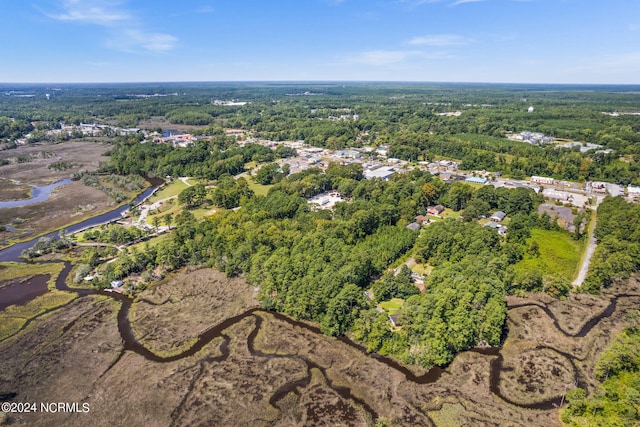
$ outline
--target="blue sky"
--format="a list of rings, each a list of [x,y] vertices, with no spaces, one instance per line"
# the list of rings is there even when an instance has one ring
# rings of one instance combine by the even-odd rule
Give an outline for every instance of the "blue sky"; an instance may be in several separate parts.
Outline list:
[[[78,82],[324,80],[560,83],[619,83],[640,84],[640,0],[285,0],[281,1],[217,0],[0,0],[0,32],[1,82]]]

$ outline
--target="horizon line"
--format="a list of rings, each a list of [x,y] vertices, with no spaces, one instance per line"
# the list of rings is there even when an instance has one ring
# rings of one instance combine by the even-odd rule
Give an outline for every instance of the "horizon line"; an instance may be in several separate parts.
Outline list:
[[[346,83],[353,84],[458,84],[481,85],[537,85],[568,86],[640,86],[640,83],[597,83],[575,82],[570,83],[554,82],[505,82],[497,81],[493,82],[489,81],[440,81],[418,80],[334,80],[330,79],[324,80],[315,80],[311,79],[307,80],[277,80],[186,80],[130,81],[89,81],[85,82],[79,81],[55,82],[16,81],[6,82],[0,81],[0,85],[120,85],[143,84],[224,84],[275,83],[314,84],[342,84]]]

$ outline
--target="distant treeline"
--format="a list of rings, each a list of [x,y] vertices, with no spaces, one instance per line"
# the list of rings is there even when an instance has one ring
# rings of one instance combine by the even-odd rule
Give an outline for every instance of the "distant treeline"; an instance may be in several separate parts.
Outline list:
[[[423,160],[444,157],[462,160],[464,168],[494,170],[516,178],[534,175],[542,175],[571,180],[602,180],[624,183],[638,183],[640,152],[640,124],[635,116],[623,115],[612,117],[601,112],[640,111],[640,96],[621,86],[621,93],[614,93],[611,88],[569,86],[417,84],[188,84],[100,86],[93,87],[71,86],[51,94],[51,100],[46,100],[42,87],[31,88],[37,96],[32,98],[0,97],[0,117],[0,137],[15,138],[32,130],[31,121],[57,123],[104,122],[129,127],[138,126],[143,120],[166,119],[169,123],[199,126],[222,125],[254,132],[256,136],[277,140],[304,140],[309,144],[335,149],[351,146],[390,144],[392,156],[410,160]],[[600,144],[616,151],[613,156],[594,151],[582,154],[574,150],[532,147],[525,143],[508,141],[503,138],[508,132],[537,131],[549,136]],[[241,100],[247,104],[233,106],[213,105],[212,100]],[[462,114],[453,118],[438,114],[459,110]],[[530,105],[536,107],[533,113],[526,112]]]

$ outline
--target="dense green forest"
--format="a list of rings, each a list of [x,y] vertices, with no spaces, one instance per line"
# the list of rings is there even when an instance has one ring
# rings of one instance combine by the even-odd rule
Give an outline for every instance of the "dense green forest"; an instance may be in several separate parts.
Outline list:
[[[319,323],[328,335],[349,334],[372,350],[426,366],[449,364],[456,352],[481,344],[500,345],[506,315],[505,294],[544,290],[558,297],[568,292],[571,284],[533,272],[519,273],[516,264],[539,249],[530,241],[532,230],[551,230],[569,235],[545,214],[536,212],[542,198],[530,189],[479,187],[460,182],[451,184],[418,169],[395,175],[388,181],[364,179],[362,165],[329,164],[324,172],[318,167],[294,173],[274,161],[296,154],[293,150],[250,143],[241,146],[224,129],[241,128],[254,137],[275,140],[302,140],[314,146],[332,148],[388,145],[390,156],[415,162],[445,158],[460,160],[462,169],[499,171],[515,179],[537,174],[571,180],[603,180],[625,184],[640,183],[640,121],[636,115],[610,116],[602,112],[640,111],[640,97],[629,87],[527,86],[394,84],[191,84],[98,86],[22,87],[31,97],[0,96],[0,134],[4,148],[15,148],[15,139],[32,131],[38,138],[62,123],[94,122],[124,127],[146,126],[150,131],[187,125],[192,133],[211,136],[185,148],[153,143],[140,133],[109,138],[109,161],[101,164],[98,173],[81,176],[90,186],[118,176],[174,177],[189,176],[201,181],[179,193],[178,202],[186,208],[168,221],[176,227],[157,244],[133,247],[119,254],[116,261],[101,266],[97,287],[138,272],[148,284],[160,274],[189,265],[204,265],[224,271],[229,276],[241,275],[260,288],[259,298],[263,307]],[[600,242],[584,289],[594,292],[640,267],[640,212],[636,206],[610,197],[599,207],[596,236]],[[614,153],[531,145],[505,139],[508,132],[537,131],[550,136],[600,144]],[[405,227],[434,204],[442,204],[462,219],[442,219],[418,233]],[[332,189],[346,198],[331,211],[311,209],[306,199]],[[140,237],[137,231],[115,226],[85,237],[119,243]],[[509,215],[506,237],[476,221],[499,210]],[[431,268],[420,294],[410,271],[401,265],[410,257]],[[256,195],[248,179],[238,177],[250,161],[258,165],[256,183],[272,186],[265,196]],[[379,312],[376,304],[395,298],[405,299],[392,324],[387,312]],[[222,209],[217,214],[198,221],[191,210],[208,204]],[[91,268],[98,267],[97,255],[84,263]],[[585,239],[578,230],[571,238]],[[218,101],[241,101],[230,106]],[[441,114],[459,110],[456,117]]]
[[[151,272],[158,266],[170,271],[188,264],[203,264],[224,271],[228,276],[244,275],[250,283],[260,287],[260,299],[263,307],[283,312],[294,317],[319,322],[326,333],[334,335],[351,333],[372,351],[394,355],[402,360],[427,366],[448,364],[455,353],[482,343],[499,346],[506,314],[504,295],[523,289],[540,289],[514,275],[513,267],[524,255],[531,228],[554,226],[547,216],[539,216],[536,210],[541,198],[530,189],[495,189],[490,186],[478,188],[459,182],[448,184],[428,173],[417,170],[395,176],[389,181],[363,179],[362,166],[329,164],[326,173],[314,168],[280,178],[266,196],[256,196],[243,178],[235,180],[229,175],[233,170],[207,175],[218,180],[214,189],[199,188],[201,194],[196,201],[197,186],[187,188],[179,196],[183,203],[193,207],[208,203],[227,208],[241,206],[241,210],[225,211],[198,222],[188,209],[175,218],[176,227],[169,237],[156,245],[122,254],[117,261],[103,266],[101,286],[134,272]],[[181,173],[238,157],[238,163],[261,157],[262,162],[273,160],[256,145],[221,150],[203,143],[188,150],[144,144],[122,144],[114,148],[108,169],[125,172],[130,164],[150,174]],[[466,215],[468,221],[446,220],[429,225],[420,235],[404,227],[433,203],[441,203]],[[425,293],[419,293],[406,269],[395,275],[387,269],[410,250],[418,260],[436,267],[425,282]],[[503,210],[511,216],[510,231],[505,238],[470,219],[490,210]],[[333,211],[312,211],[305,199],[328,190],[337,190],[349,199],[336,205]],[[375,303],[397,297],[407,299],[400,311],[397,330],[390,328],[389,318],[375,309]],[[187,150],[203,153],[201,157],[185,156],[183,162],[169,161]],[[187,190],[195,196],[187,200]]]
[[[389,144],[391,156],[409,160],[459,159],[464,169],[488,169],[516,178],[539,175],[571,180],[602,180],[626,184],[638,182],[640,159],[640,121],[633,115],[608,116],[602,112],[640,111],[640,99],[631,87],[527,85],[411,84],[358,83],[342,84],[204,84],[189,84],[90,86],[79,85],[55,87],[31,86],[16,88],[33,97],[0,96],[0,138],[11,140],[33,130],[35,141],[44,129],[57,127],[61,123],[96,122],[131,127],[138,126],[145,121],[201,127],[204,133],[216,126],[245,129],[256,136],[276,140],[303,140],[312,145],[335,149],[352,146]],[[616,152],[607,154],[593,150],[583,154],[574,149],[534,146],[504,139],[506,133],[536,130],[550,136],[600,144]],[[217,105],[214,100],[242,100],[245,105]],[[461,111],[457,118],[439,115],[449,111]],[[535,112],[527,113],[529,105],[535,105]],[[156,123],[148,128],[158,129]]]
[[[638,312],[631,312],[628,317],[635,325],[617,336],[600,357],[595,369],[596,378],[600,381],[598,388],[592,395],[588,396],[583,388],[577,388],[569,391],[566,397],[569,405],[562,413],[562,421],[572,426],[636,426],[640,420],[638,409],[640,402],[640,330],[638,326]]]
[[[598,242],[591,264],[588,275],[583,288],[590,292],[598,292],[601,287],[611,285],[615,280],[626,279],[640,268],[640,206],[636,204],[627,202],[620,198],[607,197],[598,208],[598,219],[594,234]]]

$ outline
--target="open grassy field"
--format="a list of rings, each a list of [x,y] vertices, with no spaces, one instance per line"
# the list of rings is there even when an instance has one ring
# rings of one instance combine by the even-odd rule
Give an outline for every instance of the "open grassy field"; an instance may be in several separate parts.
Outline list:
[[[458,211],[455,211],[451,209],[447,208],[441,213],[442,220],[443,219],[448,219],[450,218],[455,219],[460,217],[462,213],[462,210]]]
[[[559,231],[553,231],[537,229],[532,229],[531,236],[527,241],[528,246],[534,241],[538,243],[539,247],[539,256],[533,256],[526,254],[523,260],[516,264],[516,272],[522,274],[534,270],[538,270],[544,275],[548,275],[565,278],[566,280],[571,281],[577,273],[579,264],[584,248],[584,241],[575,241],[567,232]]]
[[[165,215],[170,214],[174,217],[184,209],[184,206],[179,204],[176,199],[171,199],[160,203],[157,210],[150,210],[148,214],[145,219],[148,225],[153,225],[153,218],[157,216],[160,221],[159,225],[166,225],[164,221]],[[174,227],[176,223],[172,223],[171,226]]]
[[[203,207],[191,210],[195,218],[199,220],[225,210],[225,209],[217,207],[211,206],[206,206],[208,207]]]
[[[170,234],[166,233],[158,236],[153,237],[148,240],[143,242],[137,243],[128,247],[130,251],[133,250],[142,251],[148,245],[152,247],[166,240],[170,237]],[[172,229],[174,226],[172,224]]]
[[[262,185],[254,181],[252,177],[247,179],[250,189],[253,190],[256,195],[263,196],[267,194],[269,190],[274,185]]]
[[[416,263],[411,268],[412,271],[422,275],[428,275],[430,274],[434,267],[430,265],[426,264],[422,264]]]
[[[404,303],[404,300],[400,298],[394,298],[390,300],[382,302],[379,303],[379,307],[381,308],[390,314],[394,314],[398,312]]]
[[[179,195],[180,192],[187,188],[187,185],[181,180],[177,179],[164,186],[161,190],[157,191],[154,195],[147,200],[146,204],[151,204],[164,199],[175,196]]]

